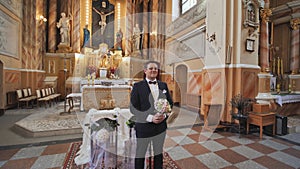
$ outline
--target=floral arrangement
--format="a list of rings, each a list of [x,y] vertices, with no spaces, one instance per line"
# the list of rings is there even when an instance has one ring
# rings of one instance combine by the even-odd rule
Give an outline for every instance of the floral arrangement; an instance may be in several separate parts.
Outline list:
[[[133,128],[135,125],[136,118],[137,117],[133,116],[131,118],[126,121],[126,125],[130,128]]]
[[[167,100],[165,99],[157,99],[159,100],[155,101],[154,105],[155,109],[158,113],[164,114],[168,114],[172,112],[172,110],[171,106]]]
[[[97,141],[101,143],[105,143],[109,138],[110,135],[108,130],[103,128],[104,129],[101,129],[95,133],[95,137]]]
[[[247,115],[248,113],[248,112],[244,110],[249,107],[253,102],[253,99],[243,97],[241,94],[239,94],[235,96],[231,99],[230,103],[232,106],[233,107],[237,109],[238,109],[238,113],[240,114]]]
[[[90,74],[98,72],[97,71],[97,67],[93,65],[89,65],[87,68],[87,74]]]
[[[98,120],[93,124],[92,123],[91,130],[94,131],[98,131],[102,129],[106,129],[108,131],[114,131],[119,124],[118,124],[117,120],[113,120],[109,118],[102,118]]]

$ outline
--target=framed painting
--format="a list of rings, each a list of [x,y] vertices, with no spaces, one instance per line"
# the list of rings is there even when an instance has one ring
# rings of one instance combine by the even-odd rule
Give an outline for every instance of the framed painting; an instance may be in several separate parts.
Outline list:
[[[21,29],[21,25],[20,21],[14,18],[10,15],[9,14],[4,12],[6,10],[0,10],[0,54],[12,57],[18,59],[19,59],[20,51],[20,47]]]
[[[254,50],[254,40],[250,39],[246,39],[246,51],[253,52]]]

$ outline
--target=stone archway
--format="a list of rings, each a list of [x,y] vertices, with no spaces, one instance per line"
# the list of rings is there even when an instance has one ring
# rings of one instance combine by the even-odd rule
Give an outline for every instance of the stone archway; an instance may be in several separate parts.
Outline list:
[[[178,99],[179,104],[182,106],[186,105],[186,101],[187,85],[187,76],[188,78],[187,70],[187,66],[182,64],[177,66],[175,72],[176,70],[175,80],[177,83],[175,90],[175,97],[177,101]]]

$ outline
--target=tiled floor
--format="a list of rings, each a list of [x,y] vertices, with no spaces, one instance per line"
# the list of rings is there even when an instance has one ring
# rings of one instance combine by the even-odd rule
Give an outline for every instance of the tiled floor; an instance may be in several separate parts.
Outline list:
[[[165,149],[169,154],[182,169],[217,168],[245,168],[249,169],[254,168],[278,168],[282,169],[293,168],[300,168],[300,144],[284,140],[278,137],[270,137],[264,134],[263,139],[259,139],[258,133],[253,133],[239,137],[238,133],[233,133],[221,131],[212,133],[202,130],[201,125],[191,125],[194,124],[204,124],[198,118],[196,113],[192,112],[183,111],[178,117],[168,130],[165,145]],[[14,122],[23,118],[30,114],[44,112],[48,112],[52,111],[51,109],[37,108],[38,109],[9,111],[5,115],[0,118],[0,133],[2,137],[0,140],[0,169],[44,169],[49,168],[56,169],[61,168],[71,143],[70,139],[77,141],[81,140],[80,136],[76,135],[38,138],[23,138],[10,130]],[[293,140],[299,140],[299,135],[294,135]],[[6,140],[4,135],[9,136]]]
[[[169,154],[182,169],[216,168],[271,168],[273,169],[278,168],[282,169],[295,168],[300,168],[300,146],[278,139],[264,135],[264,139],[259,139],[258,134],[252,134],[240,137],[237,134],[228,132],[218,132],[212,133],[203,131],[201,126],[195,126],[191,128],[187,127],[168,130],[165,145],[165,149]],[[69,147],[70,143],[59,143],[59,144],[29,147],[13,149],[0,150],[0,167],[3,169],[32,169],[61,168],[67,151]]]

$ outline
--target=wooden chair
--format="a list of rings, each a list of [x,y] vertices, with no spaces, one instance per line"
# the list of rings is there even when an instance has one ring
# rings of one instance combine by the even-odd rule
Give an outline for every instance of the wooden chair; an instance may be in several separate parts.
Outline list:
[[[22,108],[22,104],[25,103],[27,108],[29,107],[29,103],[33,100],[29,97],[28,98],[28,93],[27,89],[22,89],[24,90],[19,89],[17,91],[16,89],[18,102],[18,107],[19,109],[21,105]],[[33,108],[33,105],[32,106]]]
[[[43,102],[45,106],[46,108],[47,106],[47,102],[49,105],[49,98],[47,97],[45,97],[45,92],[43,88],[42,91],[38,89],[36,90],[37,98],[37,105],[39,106],[41,101],[42,102]]]

